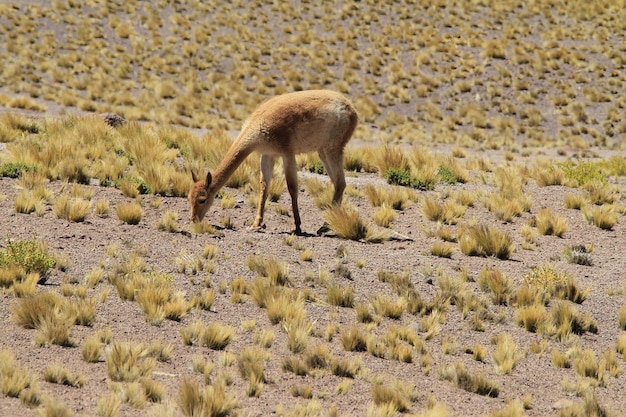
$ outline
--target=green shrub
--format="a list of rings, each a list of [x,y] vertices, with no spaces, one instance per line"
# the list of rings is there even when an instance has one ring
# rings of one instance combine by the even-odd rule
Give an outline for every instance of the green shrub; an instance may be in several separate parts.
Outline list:
[[[606,183],[606,177],[602,171],[599,163],[583,161],[579,161],[576,165],[570,161],[568,161],[558,164],[559,168],[563,171],[566,177],[576,182],[579,187],[591,181],[597,181],[602,183]]]
[[[126,182],[130,183],[136,187],[137,191],[141,194],[152,194],[152,189],[143,179],[136,177],[125,177],[120,179],[115,182],[115,187],[120,188],[120,182]]]
[[[389,184],[403,186],[409,186],[417,189],[424,190],[433,190],[435,186],[434,182],[428,179],[422,179],[411,176],[410,172],[405,168],[390,168],[384,172],[385,178]]]
[[[439,177],[442,182],[447,183],[453,185],[457,184],[459,182],[457,178],[453,173],[450,168],[449,168],[445,166],[440,166],[438,170],[438,173]]]
[[[552,267],[545,265],[535,267],[532,271],[523,278],[525,284],[529,285],[542,290],[554,297],[580,304],[584,302],[590,292],[589,288],[582,290],[572,277],[565,273],[561,273]]]
[[[385,177],[388,183],[390,184],[404,186],[412,186],[412,179],[408,170],[403,168],[389,168],[385,173]]]
[[[15,266],[21,267],[27,273],[36,272],[43,276],[52,268],[56,265],[56,259],[48,254],[45,245],[35,240],[22,240],[13,242],[8,237],[5,249],[0,252],[0,268]]]
[[[311,164],[307,167],[310,172],[319,174],[324,175],[326,175],[326,170],[321,160],[317,159],[314,163]]]
[[[623,156],[612,156],[606,164],[608,170],[611,175],[622,176],[626,176],[626,158]]]
[[[29,165],[22,162],[18,162],[14,163],[12,162],[8,162],[0,165],[0,176],[2,177],[17,178],[21,176],[24,172],[33,172],[37,170],[37,167],[34,165]]]

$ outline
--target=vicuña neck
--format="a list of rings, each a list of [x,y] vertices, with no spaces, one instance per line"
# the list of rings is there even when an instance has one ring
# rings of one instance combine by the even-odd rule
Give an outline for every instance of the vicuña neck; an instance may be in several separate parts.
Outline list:
[[[212,182],[210,188],[212,190],[216,193],[224,186],[235,171],[254,150],[252,146],[241,146],[241,141],[236,140],[212,175]]]

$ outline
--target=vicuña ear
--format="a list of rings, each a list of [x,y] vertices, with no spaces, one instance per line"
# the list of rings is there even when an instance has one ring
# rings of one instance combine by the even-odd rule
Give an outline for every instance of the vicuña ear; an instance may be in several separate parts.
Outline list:
[[[212,176],[210,171],[208,171],[206,176],[205,183],[205,188],[207,188],[208,189],[211,184],[212,180]]]
[[[191,169],[191,173],[192,179],[194,183],[198,181],[198,179],[196,174],[193,169],[192,171]]]

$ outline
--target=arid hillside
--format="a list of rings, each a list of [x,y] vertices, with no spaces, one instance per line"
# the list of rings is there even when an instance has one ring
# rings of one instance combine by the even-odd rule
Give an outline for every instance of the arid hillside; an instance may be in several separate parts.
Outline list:
[[[539,1],[318,2],[70,1],[0,1],[0,344],[0,416],[503,416],[620,416],[626,411],[626,135],[626,3],[622,1],[559,2]],[[354,102],[361,120],[344,158],[347,186],[342,207],[331,206],[332,186],[317,154],[297,156],[303,234],[291,235],[291,205],[280,165],[276,168],[262,229],[251,229],[259,197],[259,157],[253,154],[230,178],[202,223],[190,223],[189,191],[192,171],[202,176],[218,166],[246,118],[263,100],[285,92],[320,88],[340,91]],[[327,222],[330,232],[319,235],[315,232]]]

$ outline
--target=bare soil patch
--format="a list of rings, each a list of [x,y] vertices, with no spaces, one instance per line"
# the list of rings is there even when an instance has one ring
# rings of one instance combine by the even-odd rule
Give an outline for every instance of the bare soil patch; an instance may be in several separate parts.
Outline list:
[[[588,195],[584,189],[566,185],[541,186],[528,173],[544,161],[553,167],[565,160],[598,164],[624,155],[624,10],[608,2],[592,2],[566,9],[539,2],[531,7],[524,3],[390,6],[353,4],[316,6],[287,3],[254,6],[221,4],[212,9],[186,2],[162,5],[108,2],[78,7],[72,2],[55,2],[51,7],[2,1],[0,5],[0,56],[5,64],[0,72],[0,114],[17,112],[39,122],[69,114],[114,112],[145,126],[175,125],[209,141],[213,134],[232,133],[260,100],[283,91],[322,87],[344,90],[362,112],[362,124],[350,146],[358,152],[384,142],[407,152],[422,149],[454,160],[468,170],[469,181],[456,184],[438,182],[433,191],[415,191],[417,198],[396,214],[390,239],[379,243],[345,240],[332,235],[315,235],[325,217],[303,185],[308,177],[330,184],[327,177],[302,170],[299,202],[304,236],[291,236],[288,192],[267,206],[264,230],[248,230],[255,212],[244,189],[226,189],[235,202],[233,208],[212,207],[206,219],[218,229],[214,234],[193,233],[187,200],[181,197],[145,195],[129,199],[115,187],[84,186],[93,193],[85,221],[60,220],[53,211],[54,200],[71,186],[60,181],[46,183],[55,197],[43,207],[41,215],[16,213],[15,202],[21,190],[19,179],[0,177],[0,251],[17,241],[38,240],[67,265],[51,271],[37,293],[77,291],[93,270],[102,270],[102,281],[86,289],[85,297],[97,300],[94,321],[88,326],[70,326],[71,346],[35,346],[36,331],[17,324],[14,311],[21,301],[10,287],[0,292],[0,352],[8,350],[34,379],[44,405],[30,409],[17,398],[0,395],[0,416],[41,415],[49,398],[63,404],[76,416],[96,416],[99,402],[109,397],[120,402],[118,416],[184,415],[180,391],[185,379],[207,388],[224,383],[236,406],[229,414],[245,416],[288,415],[386,415],[374,406],[376,386],[406,387],[411,397],[405,410],[390,415],[425,415],[434,402],[456,416],[490,415],[519,399],[527,416],[560,415],[592,395],[611,416],[626,411],[626,363],[618,348],[626,282],[625,175],[608,176],[602,184],[615,195],[616,224],[607,231],[590,224],[579,210],[564,206],[567,194]],[[531,333],[517,323],[517,303],[496,304],[478,282],[482,270],[493,269],[507,275],[515,291],[542,265],[571,278],[587,294],[583,303],[564,302],[593,320],[598,329],[559,340],[555,332]],[[141,259],[146,271],[171,278],[172,291],[186,302],[212,289],[216,296],[209,310],[193,307],[179,319],[150,324],[137,301],[122,300],[110,279],[132,260]],[[273,325],[266,308],[259,307],[250,293],[258,274],[249,267],[249,258],[275,259],[287,265],[288,288],[298,295],[311,328],[304,351],[294,354],[285,321]],[[161,400],[134,406],[128,399],[132,383],[112,380],[105,359],[117,342],[171,347],[171,357],[156,362],[148,377],[164,388]],[[532,205],[506,222],[485,207],[487,197],[498,190],[496,168],[514,169],[523,176],[522,191]],[[513,250],[508,259],[463,255],[458,237],[475,223],[493,226],[511,237]],[[375,299],[408,303],[379,273],[404,275],[416,295],[442,310],[407,311],[406,305],[397,319],[375,313]],[[381,173],[348,173],[349,192],[344,197],[371,226],[375,209],[365,193],[368,184],[390,190]],[[183,333],[198,321],[233,327],[235,336],[223,351],[185,342]],[[428,220],[422,205],[428,197],[444,203],[463,190],[475,198],[453,225]],[[285,360],[300,359],[322,345],[336,363],[356,368],[348,377],[325,364],[303,376],[285,369]],[[240,371],[241,354],[251,347],[267,354],[259,397],[249,396],[250,376]],[[448,376],[458,364],[496,385],[499,391],[480,394],[464,390]],[[331,287],[351,288],[355,306],[363,303],[374,317],[372,324],[359,322],[356,307],[337,307],[327,301]],[[533,220],[544,207],[567,223],[563,236],[540,235]],[[384,346],[383,350],[347,351],[341,336],[353,327]],[[497,339],[508,334],[516,347],[516,364],[507,374],[497,367]],[[71,374],[84,376],[84,386],[74,387],[45,381],[44,371],[53,364],[62,364]],[[100,332],[110,333],[99,362],[84,361],[80,348]],[[114,211],[121,203],[140,202],[144,215],[137,226],[121,222]],[[578,245],[590,249],[591,266],[569,262],[567,252]],[[443,243],[439,229],[449,229],[451,256],[432,256],[431,247]],[[168,211],[178,214],[177,232],[162,231],[158,224]],[[192,368],[196,357],[215,365],[208,379]],[[0,164],[10,160],[10,146],[22,139],[10,137],[0,144]],[[400,329],[417,334],[415,343],[388,336]],[[107,217],[95,214],[95,201],[105,199],[111,208]],[[554,351],[570,357],[570,367],[555,366]],[[270,346],[260,344],[262,333],[275,335]],[[217,257],[208,261],[204,248],[214,245]],[[397,358],[391,347],[402,345],[407,356]],[[233,282],[245,283],[248,293],[238,294]],[[546,306],[549,315],[558,301],[552,298]],[[475,359],[478,348],[485,349],[482,360]],[[429,332],[424,319],[437,322]],[[530,244],[525,237],[529,229],[535,236]],[[578,363],[586,352],[593,359]],[[171,81],[174,93],[165,93]]]

